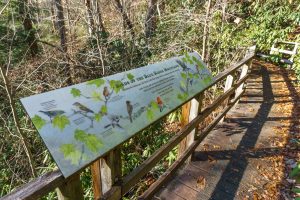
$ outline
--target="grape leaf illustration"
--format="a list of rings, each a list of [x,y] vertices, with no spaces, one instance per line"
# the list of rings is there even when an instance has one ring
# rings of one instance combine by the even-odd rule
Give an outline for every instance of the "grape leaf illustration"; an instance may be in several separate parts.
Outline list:
[[[42,129],[42,127],[46,124],[46,120],[45,120],[39,116],[37,115],[35,115],[32,119],[32,121],[35,126],[38,130]]]
[[[71,91],[71,95],[72,93],[73,97],[80,97],[81,95],[81,91],[80,90],[76,88],[72,88]]]
[[[55,116],[52,122],[53,126],[60,129],[62,132],[63,130],[66,126],[70,124],[70,122],[68,118],[66,117],[68,116],[62,115],[59,115]]]
[[[76,149],[74,144],[64,144],[60,146],[60,152],[62,152],[65,158],[69,160],[70,160],[73,165],[78,165],[79,163],[79,161],[81,157],[81,152]]]
[[[104,83],[105,85],[105,80],[101,79],[94,79],[96,80],[91,80],[86,83],[89,85],[96,85],[94,86],[99,87],[103,85]]]
[[[101,121],[102,117],[102,113],[96,113],[94,116],[95,121],[97,121],[97,122]]]
[[[158,104],[154,101],[153,100],[150,104],[151,109],[154,111],[158,111],[159,109],[159,108]]]
[[[111,80],[109,83],[111,88],[117,93],[124,88],[123,83],[121,81],[117,80]]]
[[[128,75],[127,73],[127,77],[130,81],[134,79],[134,74],[133,76],[130,72]]]
[[[187,77],[186,73],[181,72],[181,77],[184,79],[188,78]]]
[[[189,63],[190,64],[192,65],[193,63],[193,61],[190,56],[186,51],[185,53],[185,57],[186,59]]]
[[[147,119],[150,121],[154,119],[154,112],[150,109],[148,107],[147,112]]]
[[[107,112],[107,106],[103,105],[102,105],[101,109],[101,113],[104,114],[108,113]]]
[[[103,142],[94,134],[86,133],[86,132],[82,130],[76,129],[75,132],[75,136],[74,134],[75,139],[79,141],[84,143],[89,150],[95,153],[99,151],[99,149],[103,146]]]
[[[194,56],[192,56],[193,61],[197,64],[198,68],[200,68],[200,70],[203,70],[205,67],[203,63]]]
[[[101,101],[104,99],[101,98],[101,94],[95,91],[93,91],[91,95],[91,98],[95,101]]]

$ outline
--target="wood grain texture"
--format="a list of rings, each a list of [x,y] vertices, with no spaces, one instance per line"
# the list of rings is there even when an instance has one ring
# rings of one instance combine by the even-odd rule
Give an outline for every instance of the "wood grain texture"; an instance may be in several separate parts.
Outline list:
[[[57,189],[58,200],[82,200],[84,199],[83,190],[80,179],[80,174],[76,174],[67,180],[67,181],[60,185]]]

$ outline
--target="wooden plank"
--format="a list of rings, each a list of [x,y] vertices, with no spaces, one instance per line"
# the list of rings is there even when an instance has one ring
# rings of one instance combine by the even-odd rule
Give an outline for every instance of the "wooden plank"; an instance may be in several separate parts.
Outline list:
[[[101,197],[96,200],[118,200],[122,198],[121,193],[121,187],[119,186],[113,186],[110,190]]]
[[[121,163],[121,152],[120,147],[119,147],[115,149],[111,151],[110,151],[106,157],[100,159],[92,164],[91,168],[93,184],[94,198],[96,200],[101,198],[106,192],[110,191],[111,187],[122,178]]]
[[[204,97],[204,93],[202,92],[198,97],[193,99],[182,107],[182,121],[181,126],[183,127],[185,126],[195,118],[197,117],[201,110],[202,106],[202,102]],[[197,132],[197,125],[196,128],[193,130],[192,130],[190,134],[182,140],[179,146],[178,153],[178,157],[180,157],[188,147],[194,140],[195,132]],[[188,161],[190,158],[186,160]]]
[[[228,91],[232,86],[235,80],[235,76],[232,74],[231,74],[227,76],[224,88],[224,92]],[[224,107],[226,107],[227,106],[230,99],[230,97],[229,97],[225,100],[224,101]],[[220,120],[221,124],[224,120],[225,116]]]
[[[29,200],[38,199],[49,193],[62,184],[66,181],[62,174],[59,170],[55,170],[57,171],[50,172],[43,175],[24,185],[17,189],[11,193],[1,198],[1,200],[13,200],[17,199],[24,200]]]
[[[233,106],[238,100],[243,93],[241,93],[234,101],[227,106],[222,113],[218,115],[214,121],[206,128],[186,151],[182,156],[182,157],[175,161],[169,168],[155,183],[151,185],[147,191],[141,196],[140,195],[139,199],[151,199],[153,196],[165,182],[167,182],[185,160],[195,149],[201,142],[209,133],[218,123],[222,118]]]
[[[77,175],[73,176],[57,188],[57,190],[58,200],[75,200],[73,199],[79,200],[83,200],[84,198],[83,191],[80,179],[80,174],[75,174]]]
[[[241,80],[236,83],[232,88],[222,95],[212,104],[207,107],[193,120],[183,129],[177,133],[176,134],[176,135],[169,140],[169,142],[164,145],[138,167],[132,172],[123,179],[122,190],[122,195],[125,194],[129,191],[131,187],[137,183],[139,179],[147,173],[170,151],[185,137],[205,118],[215,109],[230,95],[234,92],[236,88],[244,82],[248,77],[248,75]],[[187,151],[186,150],[184,154],[185,156]],[[190,149],[191,147],[187,148]]]

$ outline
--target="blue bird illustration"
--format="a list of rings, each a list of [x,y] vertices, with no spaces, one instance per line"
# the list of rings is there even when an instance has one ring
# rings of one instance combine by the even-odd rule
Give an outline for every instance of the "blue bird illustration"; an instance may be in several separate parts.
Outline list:
[[[66,112],[62,110],[54,110],[44,111],[40,110],[39,112],[43,113],[44,114],[49,117],[51,122],[52,122],[52,119],[57,116],[60,115],[64,114]]]
[[[84,112],[87,113],[94,113],[94,111],[92,111],[92,110],[88,108],[84,105],[78,102],[76,102],[72,104],[79,109],[79,110]]]

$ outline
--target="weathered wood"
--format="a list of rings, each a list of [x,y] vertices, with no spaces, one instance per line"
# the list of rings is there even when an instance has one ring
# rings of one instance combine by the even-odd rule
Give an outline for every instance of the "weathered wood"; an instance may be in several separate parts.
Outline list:
[[[58,199],[61,200],[83,200],[84,198],[83,191],[80,179],[80,174],[77,174],[68,179],[68,180],[58,187],[56,191],[57,191]]]
[[[246,64],[245,64],[240,68],[242,68],[241,73],[239,79],[239,80],[246,76],[248,72],[249,66]],[[244,88],[244,84],[241,84],[236,90],[235,95],[236,97],[240,95],[240,94],[243,90]]]
[[[113,186],[111,189],[100,198],[97,200],[118,200],[122,198],[121,191],[121,187],[119,186]]]
[[[141,177],[142,177],[152,169],[164,156],[168,153],[185,137],[205,118],[213,111],[218,107],[219,107],[221,103],[233,93],[236,89],[239,86],[248,78],[248,74],[246,76],[235,84],[234,84],[232,88],[215,100],[212,104],[208,106],[194,119],[185,127],[180,131],[173,136],[169,141],[169,142],[164,145],[132,172],[123,179],[122,188],[122,195],[126,194],[130,189],[133,186],[138,182]]]
[[[232,74],[231,74],[227,76],[224,88],[224,92],[228,91],[232,86],[234,82],[235,78],[236,77]],[[224,107],[226,107],[230,99],[230,97],[229,97],[225,100],[224,101]],[[224,120],[225,116],[220,120],[221,124]]]
[[[31,200],[40,198],[52,191],[57,187],[62,184],[66,181],[62,174],[59,170],[55,170],[57,171],[50,172],[43,175],[24,185],[17,189],[11,193],[1,198],[1,200],[13,200],[18,199],[27,200]]]
[[[102,195],[102,190],[101,173],[101,162],[100,160],[96,160],[91,166],[91,170],[92,178],[93,188],[94,198],[95,200],[100,199],[100,198]]]
[[[121,151],[119,147],[108,153],[108,155],[104,158],[102,158],[92,164],[91,168],[93,183],[94,199],[98,199],[100,198],[107,192],[111,189],[112,185],[121,179],[122,175],[121,162]]]
[[[181,126],[183,127],[185,126],[195,118],[196,118],[201,111],[202,106],[202,102],[204,98],[204,93],[202,92],[198,97],[193,99],[182,107],[182,121]],[[194,141],[194,137],[196,132],[197,134],[198,126],[195,126],[197,127],[193,130],[192,130],[190,134],[182,140],[179,146],[178,153],[178,157],[180,157],[185,151]],[[189,162],[190,158],[186,160]]]
[[[169,180],[176,171],[194,151],[197,147],[210,132],[219,122],[223,117],[233,106],[236,103],[243,93],[243,92],[232,101],[223,111],[223,112],[219,114],[209,126],[204,130],[188,148],[182,156],[172,164],[164,174],[154,183],[150,186],[146,192],[138,198],[139,200],[150,199],[154,196],[154,195],[163,185],[165,183]]]

